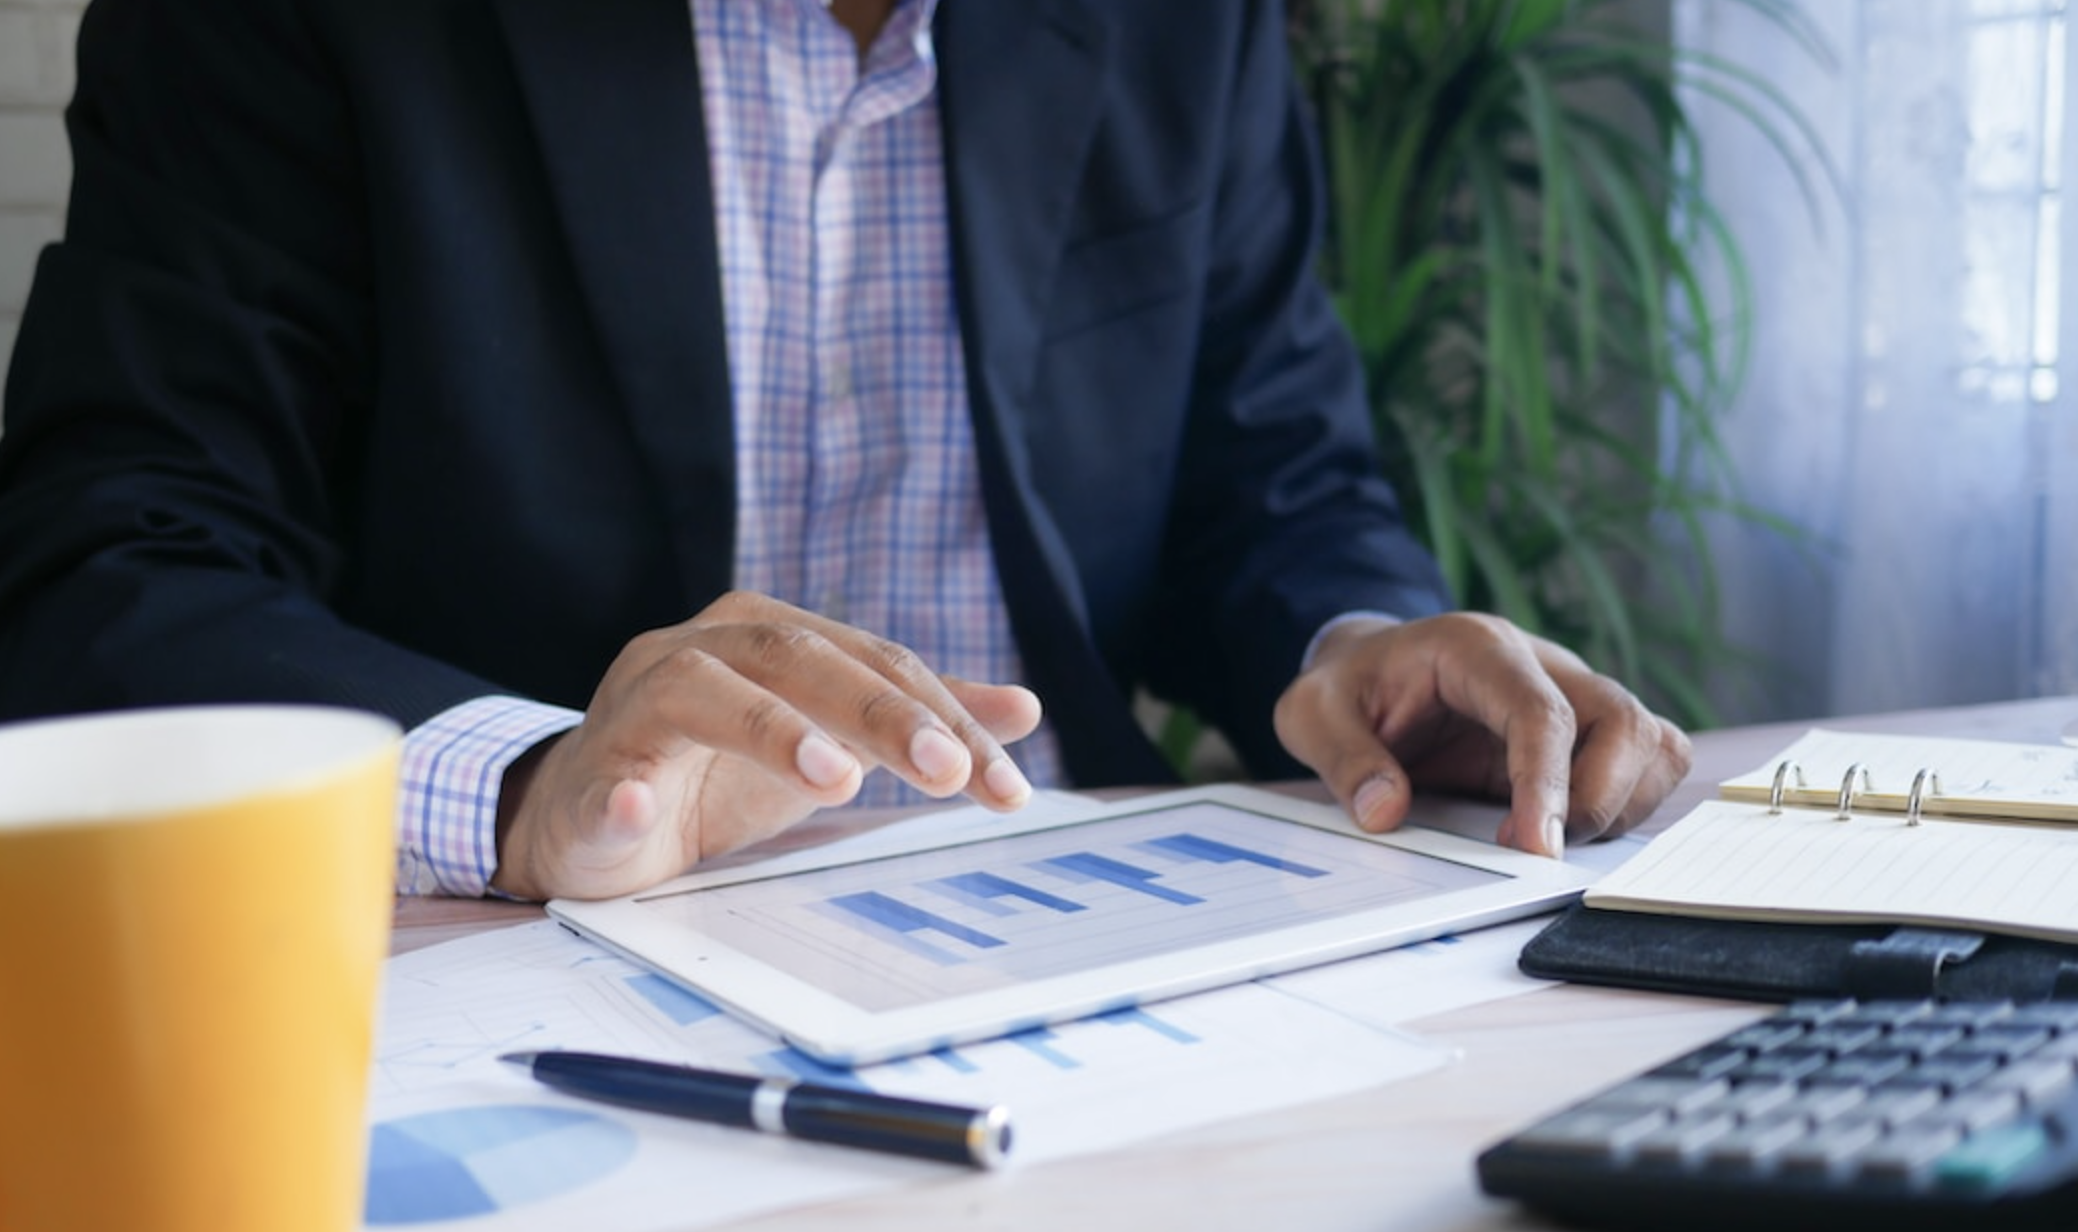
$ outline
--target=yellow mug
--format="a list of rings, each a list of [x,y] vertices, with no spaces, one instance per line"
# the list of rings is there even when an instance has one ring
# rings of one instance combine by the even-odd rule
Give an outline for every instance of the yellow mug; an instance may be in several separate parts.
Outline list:
[[[392,720],[356,711],[313,706],[225,705],[121,711],[0,726],[0,1231],[24,1232],[344,1232],[362,1227],[367,1152],[366,1103],[380,977],[394,900],[394,817],[401,732]]]

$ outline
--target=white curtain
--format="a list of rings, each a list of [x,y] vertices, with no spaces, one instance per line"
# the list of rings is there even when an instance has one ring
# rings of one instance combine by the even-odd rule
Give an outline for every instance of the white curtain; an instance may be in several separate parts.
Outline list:
[[[2066,74],[2075,56],[2065,0],[1784,0],[1821,31],[1831,63],[1813,56],[1746,2],[1674,0],[1674,39],[1686,51],[1737,63],[1782,90],[1818,133],[1818,146],[1790,152],[1819,194],[1814,211],[1784,156],[1738,112],[1696,94],[1707,194],[1728,219],[1750,269],[1755,323],[1748,379],[1724,426],[1745,498],[1801,527],[1800,544],[1742,521],[1719,527],[1715,548],[1729,637],[1765,657],[1755,670],[1723,673],[1712,690],[1730,720],[1807,718],[2078,692],[2078,206],[2066,209],[2061,189],[2078,175]]]

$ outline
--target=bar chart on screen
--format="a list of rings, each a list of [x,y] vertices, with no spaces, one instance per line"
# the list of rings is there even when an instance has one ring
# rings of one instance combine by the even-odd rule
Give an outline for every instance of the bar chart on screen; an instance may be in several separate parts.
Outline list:
[[[1094,962],[1142,958],[1296,923],[1370,911],[1392,902],[1493,882],[1495,873],[1300,826],[1272,825],[1235,810],[1205,804],[1113,819],[1100,828],[1074,827],[646,899],[643,908],[760,959],[862,1008],[877,1011],[1084,970]]]

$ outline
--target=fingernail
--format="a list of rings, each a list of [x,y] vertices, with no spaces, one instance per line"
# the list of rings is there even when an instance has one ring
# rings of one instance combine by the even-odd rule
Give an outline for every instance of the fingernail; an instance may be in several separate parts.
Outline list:
[[[798,771],[812,784],[820,788],[831,788],[842,784],[857,768],[855,758],[821,733],[809,733],[797,746],[796,762]]]
[[[944,732],[935,728],[924,728],[911,739],[910,756],[913,766],[928,780],[935,782],[953,777],[965,767],[967,754],[964,748]]]
[[[1015,764],[1007,757],[1001,757],[992,761],[984,773],[984,784],[991,793],[1003,802],[1021,804],[1029,797],[1031,790],[1029,782]]]
[[[1546,817],[1543,828],[1544,840],[1548,854],[1553,858],[1563,858],[1565,850],[1565,828],[1563,819],[1556,816]]]
[[[1367,781],[1359,788],[1352,802],[1353,812],[1359,825],[1367,829],[1377,829],[1383,825],[1382,811],[1393,792],[1392,786],[1387,780],[1374,778]]]

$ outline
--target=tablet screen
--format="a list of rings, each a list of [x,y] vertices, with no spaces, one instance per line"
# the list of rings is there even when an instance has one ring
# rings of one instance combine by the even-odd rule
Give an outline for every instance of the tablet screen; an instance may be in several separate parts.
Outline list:
[[[642,910],[734,949],[871,1013],[897,1010],[1156,956],[1285,927],[1346,917],[1407,901],[1512,880],[1504,873],[1367,841],[1215,801],[1194,801],[1017,835],[642,899]]]

